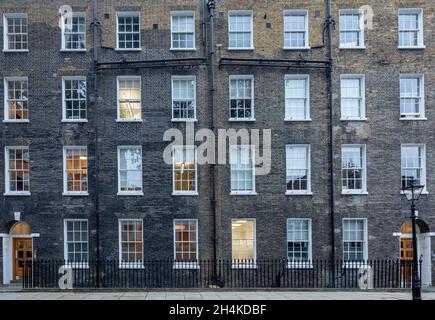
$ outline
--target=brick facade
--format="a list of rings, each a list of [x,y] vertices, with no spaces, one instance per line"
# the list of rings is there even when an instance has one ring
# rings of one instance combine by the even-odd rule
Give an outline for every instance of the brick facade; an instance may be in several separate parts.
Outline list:
[[[211,127],[210,64],[157,68],[128,68],[99,70],[98,75],[98,115],[95,109],[96,96],[93,90],[92,1],[68,1],[74,11],[86,12],[87,52],[61,52],[60,9],[62,1],[19,1],[0,4],[0,13],[23,12],[28,14],[29,36],[29,53],[0,52],[0,102],[4,102],[3,77],[27,76],[29,81],[29,123],[3,123],[1,127],[0,152],[0,172],[5,170],[4,146],[30,146],[30,197],[0,196],[0,227],[13,220],[13,212],[21,212],[21,219],[29,223],[40,236],[34,239],[34,256],[38,258],[64,258],[64,219],[84,218],[89,220],[90,259],[94,259],[96,252],[95,175],[99,172],[100,244],[102,258],[119,258],[118,219],[125,218],[143,219],[144,259],[173,259],[173,218],[191,218],[199,220],[199,259],[211,259],[213,255],[210,166],[198,166],[198,196],[172,196],[172,167],[163,162],[162,153],[168,142],[163,141],[163,133],[170,128],[184,129],[184,123],[171,123],[171,75],[196,75],[197,129]],[[230,196],[230,165],[218,165],[216,173],[217,215],[217,255],[224,259],[231,259],[231,218],[256,218],[256,252],[259,259],[286,258],[286,222],[288,218],[311,218],[313,259],[329,259],[331,250],[330,227],[330,165],[328,158],[328,86],[326,69],[218,66],[221,57],[300,60],[328,60],[327,47],[308,50],[283,50],[283,9],[308,9],[309,43],[312,47],[321,45],[326,12],[325,1],[316,0],[306,1],[216,1],[216,128],[272,129],[272,166],[270,174],[256,177],[256,196]],[[394,236],[408,215],[408,204],[400,193],[400,144],[405,143],[426,143],[427,194],[418,202],[419,216],[432,229],[435,224],[433,191],[435,184],[433,172],[435,146],[433,130],[435,115],[433,110],[435,95],[434,50],[430,31],[435,27],[433,1],[407,1],[406,8],[423,8],[425,50],[398,50],[397,45],[397,10],[405,5],[400,1],[359,1],[333,0],[333,15],[338,27],[333,33],[333,75],[335,190],[335,248],[337,260],[342,257],[342,218],[368,218],[368,255],[370,259],[398,258],[400,254],[400,239]],[[99,1],[98,6],[99,35],[98,62],[109,62],[208,57],[210,47],[208,11],[201,0]],[[285,144],[311,144],[312,196],[285,196]],[[367,195],[341,195],[341,143],[365,144],[367,155]],[[62,147],[69,145],[88,146],[89,196],[62,196],[63,180]],[[117,145],[142,145],[143,196],[117,196]],[[365,31],[365,49],[349,50],[339,49],[339,9],[357,8],[369,4],[373,10],[373,29]],[[310,122],[284,122],[284,77],[288,74],[310,74]],[[425,77],[425,105],[427,121],[400,121],[399,73],[423,73]],[[365,74],[367,121],[340,121],[340,78],[340,74]],[[254,75],[255,122],[228,122],[229,75]],[[62,123],[62,76],[80,76],[87,77],[88,123]],[[117,109],[116,76],[141,76],[142,123],[116,123]],[[228,10],[253,10],[254,51],[228,51]],[[195,51],[170,51],[171,39],[170,13],[173,9],[195,11]],[[116,51],[116,11],[139,11],[141,27],[141,51]],[[95,160],[95,122],[98,116],[99,164]],[[0,187],[5,185],[5,175],[0,173]],[[4,267],[0,254],[0,273]],[[3,19],[0,30],[3,36]]]

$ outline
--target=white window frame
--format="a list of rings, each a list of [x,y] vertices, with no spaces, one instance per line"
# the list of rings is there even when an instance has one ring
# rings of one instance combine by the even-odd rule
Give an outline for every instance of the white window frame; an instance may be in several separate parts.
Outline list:
[[[199,261],[199,240],[198,219],[195,219],[183,218],[181,219],[173,219],[173,235],[174,257],[174,261],[173,268],[176,269],[198,269],[200,268]],[[195,222],[196,228],[196,244],[195,242],[196,248],[196,260],[192,261],[188,261],[178,260],[176,258],[176,242],[177,244],[176,237],[176,228],[177,222],[181,222],[187,221],[191,222]]]
[[[141,240],[142,246],[142,258],[144,258],[144,238],[143,219],[132,219],[124,218],[122,219],[118,219],[118,245],[119,251],[118,249],[119,259],[119,269],[143,269],[144,267],[144,259],[141,260],[136,262],[123,262],[122,255],[123,251],[122,250],[122,232],[121,225],[123,221],[136,222],[140,221],[140,222],[142,226],[142,236]]]
[[[62,16],[61,21],[61,51],[73,51],[84,52],[88,49],[86,48],[87,34],[87,27],[86,16],[86,12],[72,12],[72,18],[84,18],[84,23],[85,27],[84,34],[84,42],[85,48],[81,49],[70,49],[66,48],[65,30],[65,16]]]
[[[402,158],[403,147],[417,147],[422,148],[421,157],[421,182],[424,186],[423,190],[422,190],[421,194],[429,194],[428,190],[427,189],[427,174],[426,165],[427,161],[426,154],[426,144],[418,143],[403,143],[405,144],[401,144],[401,160]],[[402,179],[402,164],[401,166],[400,176]],[[401,190],[401,194],[404,194],[403,190]]]
[[[366,195],[368,194],[367,187],[367,168],[366,149],[366,145],[364,144],[342,144],[341,147],[341,163],[340,161],[341,168],[340,166],[341,170],[340,184],[342,192],[342,195]],[[361,148],[362,152],[362,168],[363,172],[362,177],[362,189],[343,189],[342,185],[343,173],[342,159],[343,157],[343,149],[347,147],[352,148]]]
[[[117,157],[118,163],[117,167],[118,183],[118,191],[117,195],[122,196],[142,196],[144,195],[143,190],[143,159],[142,146],[140,145],[125,145],[121,146],[117,146]],[[121,156],[121,150],[124,149],[140,149],[141,155],[141,173],[142,171],[141,178],[141,191],[122,191],[121,188],[121,176],[120,171],[121,159],[120,154]]]
[[[141,16],[139,11],[123,11],[119,12],[116,12],[116,46],[115,50],[118,51],[140,51],[142,50],[141,43]],[[120,48],[119,45],[119,17],[138,17],[139,19],[139,48]],[[132,34],[135,32],[131,32]]]
[[[63,195],[68,196],[88,196],[89,194],[89,158],[87,150],[87,146],[64,146],[63,149]],[[87,163],[87,167],[86,182],[88,187],[88,191],[68,191],[67,180],[67,160],[66,155],[68,149],[85,150],[86,150],[87,157],[86,161]]]
[[[356,15],[354,14],[359,14],[359,19],[360,45],[358,46],[353,46],[343,45],[341,39],[341,32],[344,31],[350,31],[348,30],[342,30],[342,26],[340,24],[339,27],[339,48],[342,49],[365,49],[365,35],[364,14],[364,10],[358,9],[340,9],[339,12],[339,19],[341,15],[351,14]],[[355,30],[351,30],[355,32],[357,31]]]
[[[255,174],[255,168],[256,164],[255,157],[255,145],[242,145],[239,144],[235,145],[230,145],[230,177],[230,195],[257,195],[256,189]],[[233,152],[237,152],[238,147],[239,148],[249,148],[251,153],[252,161],[252,190],[246,191],[232,190],[231,185],[232,184],[231,177],[231,173],[233,169],[231,168],[232,164],[232,157],[234,157]]]
[[[366,115],[366,97],[365,80],[365,75],[363,74],[343,74],[341,75],[340,76],[340,94],[341,116],[341,120],[346,121],[363,121],[367,120]],[[348,79],[359,79],[360,81],[360,117],[349,117],[351,116],[344,117],[343,114],[344,114],[343,109],[343,95],[342,91],[343,87],[343,80],[347,80]]]
[[[171,11],[170,15],[171,17],[171,41],[170,50],[177,51],[195,51],[196,49],[196,29],[195,16],[195,12],[193,11]],[[174,48],[173,45],[173,17],[175,16],[191,16],[193,19],[194,28],[193,33],[193,47],[191,48]]]
[[[343,267],[348,268],[357,268],[361,267],[365,265],[368,259],[368,219],[366,218],[343,218],[342,221],[342,246],[343,262]],[[347,220],[358,220],[363,221],[364,229],[364,233],[363,254],[363,261],[353,262],[354,261],[349,261],[344,259],[345,250],[344,243],[347,242],[355,242],[357,241],[344,240],[344,221],[346,221]]]
[[[284,34],[284,42],[283,49],[286,50],[305,50],[310,49],[309,38],[309,17],[308,10],[284,10],[283,14]],[[294,31],[285,29],[285,17],[288,16],[300,16],[302,15],[306,16],[305,17],[305,46],[300,47],[296,47],[286,46],[285,41],[285,36],[286,32],[296,32]]]
[[[254,29],[253,23],[254,25],[253,16],[253,10],[229,10],[228,13],[228,50],[255,50],[253,38],[253,27]],[[250,15],[251,19],[250,41],[250,46],[248,47],[231,47],[230,44],[230,35],[231,31],[230,24],[230,16],[236,16],[239,15],[243,15],[247,16]]]
[[[404,79],[409,79],[418,78],[420,82],[420,98],[419,115],[418,117],[406,116],[402,117],[402,113],[400,109],[400,120],[404,121],[427,120],[425,113],[425,83],[424,74],[414,74],[402,73],[399,77],[399,94],[400,96],[399,107],[401,110],[401,98],[402,100],[401,91],[401,80]],[[407,113],[403,113],[404,116]]]
[[[5,191],[4,196],[31,196],[30,187],[30,151],[28,146],[6,146],[5,149]],[[16,149],[28,150],[29,154],[29,167],[28,171],[29,175],[29,191],[10,191],[10,187],[9,182],[10,182],[9,167],[9,151]]]
[[[311,121],[310,112],[310,76],[306,74],[286,74],[284,80],[284,94],[285,116],[284,121]],[[287,80],[304,80],[306,84],[306,91],[305,95],[306,103],[306,116],[305,118],[301,118],[293,117],[288,116],[289,112],[287,110],[288,108],[287,103],[287,99],[292,99],[291,97],[287,97],[286,92],[287,87],[286,84]]]
[[[28,17],[27,13],[4,13],[3,16],[3,52],[29,52],[29,24]],[[25,18],[27,21],[27,49],[13,49],[9,48],[8,37],[8,23],[7,19],[9,19],[10,18]]]
[[[5,77],[4,80],[4,118],[3,122],[24,123],[29,123],[30,113],[29,96],[29,92],[28,77]],[[9,116],[9,81],[25,81],[27,84],[27,107],[28,119],[10,119]]]
[[[286,164],[286,179],[285,183],[287,184],[287,170],[289,169],[287,166],[287,160],[289,149],[293,147],[301,147],[306,148],[307,154],[307,190],[287,190],[287,186],[286,189],[285,195],[311,195],[313,194],[311,188],[311,148],[310,144],[287,144],[286,147],[286,152],[285,156]]]
[[[232,217],[230,226],[232,229],[233,221],[253,221],[254,225],[253,230],[253,261],[251,262],[237,262],[237,260],[233,260],[232,255],[231,257],[232,263],[232,269],[256,269],[257,267],[257,237],[256,226],[257,226],[255,218],[233,218]],[[233,235],[231,230],[231,255],[234,254],[233,253],[232,249],[233,241]]]
[[[141,76],[117,76],[116,80],[117,86],[117,117],[116,122],[143,122],[142,115],[142,85]],[[125,119],[120,117],[120,80],[124,80],[139,81],[140,97],[140,118],[136,119]]]
[[[254,75],[230,75],[229,78],[229,121],[236,122],[247,122],[256,121],[255,116],[255,104],[254,79]],[[233,80],[250,80],[251,82],[251,117],[247,118],[231,117],[231,99],[232,101],[231,92],[231,81]]]
[[[90,249],[89,242],[89,220],[87,219],[64,219],[64,259],[67,266],[78,269],[88,269],[89,267],[89,253]],[[88,249],[87,256],[87,261],[82,262],[70,261],[68,258],[68,237],[67,233],[68,233],[67,223],[70,222],[83,222],[86,221],[87,225],[86,234],[87,232],[87,245]],[[73,241],[76,242],[78,241]],[[80,241],[83,242],[85,241]]]
[[[86,76],[65,76],[63,77],[62,78],[62,122],[88,122],[88,101],[87,103],[88,95],[88,85]],[[77,80],[78,81],[83,81],[84,79],[86,86],[86,95],[85,104],[86,114],[86,118],[74,119],[70,119],[66,118],[66,102],[65,85],[65,81],[71,81]]]
[[[195,196],[199,194],[198,191],[198,173],[197,152],[197,148],[196,146],[188,145],[174,145],[172,151],[172,183],[173,181],[172,195],[177,196],[184,196],[182,195],[191,196]],[[175,190],[175,154],[176,150],[180,150],[181,149],[183,153],[185,149],[194,150],[195,172],[195,190],[187,191],[179,191]]]
[[[312,219],[308,218],[288,218],[286,222],[287,238],[287,252],[288,268],[313,268],[312,259]],[[288,237],[288,223],[292,220],[303,220],[308,222],[308,260],[306,261],[301,261],[289,260],[288,255],[288,244],[290,241]],[[294,242],[296,241],[291,241]]]
[[[397,19],[398,27],[398,49],[423,49],[425,48],[424,41],[424,24],[423,9],[419,8],[399,8],[398,11],[398,21]],[[399,24],[399,16],[402,14],[417,14],[418,16],[418,28],[419,26],[417,40],[418,44],[415,46],[404,46],[400,45],[400,32],[401,32]]]
[[[171,100],[172,106],[171,104],[172,117],[171,121],[174,122],[186,122],[197,121],[197,103],[196,88],[197,84],[196,80],[196,76],[188,75],[184,75],[186,76],[172,76],[171,79]],[[194,81],[193,93],[194,97],[193,96],[194,112],[194,117],[192,118],[175,118],[174,115],[174,80]]]

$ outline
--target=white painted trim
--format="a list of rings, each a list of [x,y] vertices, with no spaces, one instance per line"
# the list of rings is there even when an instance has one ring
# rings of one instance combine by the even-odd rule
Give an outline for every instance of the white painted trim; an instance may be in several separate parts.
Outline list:
[[[311,121],[310,108],[310,75],[308,74],[286,74],[284,77],[284,116],[285,114],[284,120],[287,121]],[[304,118],[300,118],[290,117],[289,113],[287,110],[288,108],[286,103],[287,99],[291,99],[291,97],[287,97],[286,93],[287,85],[287,80],[304,80],[305,82],[305,88],[306,110],[306,117]]]
[[[233,152],[237,152],[238,149],[243,150],[248,147],[249,147],[251,153],[252,169],[252,190],[232,190],[231,187],[231,176],[230,179],[230,195],[257,195],[256,191],[255,172],[255,168],[256,164],[255,159],[255,145],[247,145],[238,144],[234,145],[230,145],[230,177],[231,175],[231,168],[233,161],[231,160],[234,156]]]
[[[88,160],[89,159],[87,150],[87,146],[63,146],[63,195],[66,196],[85,196],[89,195],[88,190],[84,191],[68,191],[67,188],[67,172],[66,157],[66,153],[67,149],[69,149],[86,150],[87,160],[86,159],[87,167],[87,171],[89,171]],[[88,181],[88,174],[86,174],[86,183],[89,190]]]
[[[173,254],[174,260],[175,262],[173,268],[176,269],[199,269],[199,263],[198,265],[199,255],[199,224],[198,219],[192,219],[186,218],[178,219],[180,218],[176,218],[174,219],[173,220]],[[176,230],[175,226],[177,221],[195,221],[196,227],[196,261],[177,261],[176,258]]]
[[[184,195],[198,195],[198,174],[197,153],[197,147],[192,145],[174,145],[172,149],[172,177],[173,175],[172,182],[173,182],[172,195],[179,195],[177,196]],[[181,150],[184,154],[184,150],[188,150],[187,149],[193,150],[194,151],[195,173],[195,190],[187,191],[189,190],[175,190],[175,154],[176,150]]]
[[[304,220],[308,221],[308,261],[290,261],[287,254],[288,264],[288,268],[312,268],[312,219],[310,218],[287,218],[286,231],[287,229],[287,245],[288,247],[288,242],[290,242],[288,238],[288,225],[289,221],[294,220]]]
[[[366,218],[342,218],[342,243],[343,249],[342,247],[343,261],[344,259],[344,221],[347,220],[363,220],[364,222],[364,235],[363,254],[363,259],[364,261],[368,260],[368,219]],[[353,263],[351,262],[349,260],[349,263]],[[346,265],[348,262],[345,262]]]
[[[229,121],[255,121],[255,98],[254,87],[255,89],[254,82],[254,75],[229,75],[229,83],[228,81],[229,89],[229,111],[228,109],[229,115]],[[237,118],[231,117],[231,82],[233,80],[250,80],[251,82],[251,117],[249,118]]]
[[[64,258],[65,262],[67,265],[71,265],[73,268],[77,268],[77,264],[78,265],[82,268],[86,266],[86,265],[89,267],[88,263],[89,261],[90,246],[89,245],[89,223],[88,219],[64,219],[64,240],[63,238],[64,246]],[[67,222],[75,222],[73,221],[82,222],[86,221],[87,225],[87,230],[86,228],[87,236],[88,258],[86,262],[79,262],[69,261],[68,258],[68,253],[67,232]],[[82,265],[84,264],[85,266]]]
[[[351,121],[358,120],[360,121],[367,120],[366,115],[366,96],[365,79],[365,75],[363,74],[341,74],[340,77],[340,104],[341,120],[346,120]],[[360,117],[343,117],[343,96],[342,92],[343,86],[343,80],[348,80],[350,79],[359,79],[360,81],[361,108],[360,113]]]
[[[195,12],[193,11],[185,11],[181,10],[179,11],[171,11],[170,14],[171,34],[171,39],[170,50],[175,51],[195,51],[196,49],[196,27]],[[193,31],[193,47],[191,48],[174,48],[173,45],[173,17],[176,16],[181,16],[192,17],[193,19],[194,30]]]
[[[339,28],[339,49],[365,49],[365,36],[364,32],[365,30],[364,21],[365,19],[364,14],[364,10],[360,9],[340,9],[339,12],[339,22],[338,20]],[[359,23],[360,41],[360,45],[358,46],[343,46],[341,42],[341,31],[342,31],[340,23],[340,18],[341,14],[359,14]]]
[[[29,95],[28,93],[27,95],[28,115],[28,119],[9,119],[9,102],[8,104],[9,98],[9,81],[25,81],[27,84],[27,91],[29,94],[28,78],[29,77],[23,77],[19,76],[21,77],[4,77],[4,118],[3,122],[22,123],[29,123],[30,113]]]
[[[63,15],[62,16],[60,20],[61,20],[61,50],[59,51],[66,52],[85,52],[88,50],[86,49],[87,43],[87,25],[86,12],[72,12],[72,18],[74,18],[79,17],[77,18],[83,17],[85,20],[84,40],[85,48],[83,49],[69,49],[65,48],[65,43],[66,45],[65,38],[65,21]]]
[[[116,41],[116,46],[115,50],[120,51],[138,51],[142,50],[141,45],[141,16],[139,11],[122,11],[120,12],[116,12],[116,35],[115,33]],[[139,48],[120,48],[119,45],[119,36],[118,38],[119,32],[119,22],[118,18],[120,17],[139,17]]]
[[[253,10],[229,10],[228,13],[228,50],[254,50],[254,40],[253,36],[254,32]],[[239,15],[243,15],[247,16],[250,15],[251,19],[250,41],[250,46],[248,47],[231,47],[230,44],[230,35],[231,31],[230,24],[230,16],[233,16],[232,15],[236,16]]]
[[[410,116],[406,117],[407,116],[403,117],[402,116],[401,110],[399,110],[400,114],[400,119],[403,120],[425,120],[427,119],[425,113],[425,87],[424,74],[420,73],[419,74],[413,73],[401,73],[399,76],[399,98],[401,101],[401,80],[404,79],[411,79],[418,78],[420,82],[420,106],[419,108],[420,114],[418,118],[415,118]],[[399,109],[400,107],[400,101],[399,103]]]
[[[7,196],[31,196],[30,189],[30,150],[28,146],[5,146],[5,190],[4,195]],[[9,182],[10,178],[9,171],[9,150],[15,150],[13,149],[18,149],[27,150],[29,154],[29,167],[28,171],[29,175],[29,191],[10,191],[10,187]]]
[[[232,262],[232,268],[244,268],[242,269],[249,268],[257,268],[257,263],[256,265],[257,257],[257,243],[256,222],[256,218],[232,218],[230,227],[232,228],[233,222],[234,221],[251,221],[254,223],[253,226],[254,239],[253,240],[253,259],[254,260],[249,263],[245,264],[241,264],[237,262],[239,260],[234,259],[233,260],[231,256]],[[231,248],[232,246],[233,238],[232,229],[231,230]]]
[[[287,160],[289,149],[294,148],[306,148],[307,156],[307,190],[286,190],[286,195],[312,195],[311,182],[311,148],[310,144],[287,144],[285,147],[285,159],[286,177],[287,175]],[[285,183],[287,189],[287,178],[285,178]]]
[[[117,149],[118,164],[117,168],[118,176],[118,191],[117,195],[143,195],[143,160],[142,147],[141,145],[137,145],[127,146],[123,145],[125,146],[118,146]],[[141,190],[139,191],[122,191],[121,188],[120,164],[120,151],[123,149],[140,149],[141,159]]]
[[[141,76],[117,76],[116,78],[117,90],[117,117],[115,121],[118,122],[143,122],[142,115],[142,85]],[[138,119],[128,119],[120,118],[120,88],[119,84],[120,80],[124,80],[139,81],[140,103],[140,118]]]
[[[367,168],[366,149],[366,145],[364,144],[342,144],[341,147],[341,160],[343,156],[343,148],[349,147],[350,148],[354,147],[358,147],[362,148],[362,166],[363,172],[362,179],[363,177],[362,184],[362,189],[343,189],[342,185],[341,184],[342,191],[342,195],[366,195],[368,194],[367,187]],[[342,163],[341,165],[341,176],[342,174],[342,169],[343,171]],[[340,184],[342,178],[340,176]]]
[[[398,37],[398,48],[401,49],[423,49],[425,48],[424,41],[424,24],[423,9],[419,8],[399,8],[398,10],[398,14],[397,25],[398,29],[397,33]],[[418,26],[419,26],[417,42],[418,42],[417,46],[401,46],[400,43],[399,15],[403,13],[404,14],[417,14],[418,16]]]
[[[286,50],[308,50],[310,49],[309,36],[309,17],[308,10],[304,9],[287,9],[283,11],[283,18],[284,38],[284,42],[283,49]],[[285,31],[292,32],[292,30],[286,30],[285,27],[285,17],[287,16],[291,16],[293,15],[305,15],[305,46],[303,47],[289,47],[285,46]]]
[[[184,122],[197,121],[197,103],[196,88],[197,84],[195,75],[175,75],[171,76],[171,100],[172,122]],[[194,118],[175,118],[174,115],[174,80],[194,81],[193,92],[194,114]]]
[[[142,233],[141,231],[142,237],[141,241],[142,243],[142,257],[144,256],[144,252],[143,239],[144,235],[143,228],[143,219],[135,219],[121,218],[123,219],[118,219],[118,246],[119,266],[117,266],[121,269],[142,269],[144,268],[143,259],[141,261],[133,262],[123,262],[122,257],[121,233],[121,222],[124,221],[140,221],[142,225]]]
[[[27,21],[27,48],[29,48],[29,29],[28,24],[29,26],[28,19],[28,14],[26,13],[4,13],[3,16],[3,52],[29,52],[29,49],[17,49],[19,50],[14,49],[10,49],[8,43],[7,31],[8,29],[8,23],[7,19],[10,18],[25,18]]]
[[[422,169],[420,183],[424,185],[424,187],[422,191],[422,194],[428,194],[427,187],[427,183],[426,171],[427,173],[426,166],[426,144],[416,143],[404,143],[402,144],[401,145],[401,155],[402,157],[403,147],[417,147],[422,148],[422,152],[421,161],[422,161],[421,165]],[[402,171],[402,167],[401,165],[401,169]],[[402,190],[401,193],[403,192]]]
[[[62,122],[87,122],[88,113],[87,92],[87,80],[86,76],[63,76],[62,79]],[[65,81],[69,81],[67,80],[83,80],[85,81],[86,93],[85,104],[86,114],[86,118],[72,119],[70,119],[66,118],[66,106],[65,99],[66,101],[65,88]]]

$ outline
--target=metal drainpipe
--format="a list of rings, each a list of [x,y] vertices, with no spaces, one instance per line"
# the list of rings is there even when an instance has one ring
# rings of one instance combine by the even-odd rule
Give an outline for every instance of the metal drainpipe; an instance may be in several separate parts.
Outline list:
[[[215,111],[215,55],[214,22],[214,18],[215,0],[208,0],[207,4],[209,9],[210,29],[210,50],[209,54],[210,76],[210,83],[211,113],[211,128],[216,138]],[[213,218],[213,257],[214,261],[213,268],[213,278],[217,281],[217,227],[216,204],[216,188],[215,184],[216,176],[216,163],[212,163],[211,166],[211,187],[212,193],[211,206]],[[216,152],[215,153],[215,157],[214,162],[216,162]]]
[[[97,0],[93,0],[93,20],[92,24],[93,28],[93,79],[94,101],[94,110],[95,132],[95,202],[96,233],[96,281],[97,287],[100,287],[100,223],[99,200],[99,152],[98,129],[99,122],[98,91],[98,53],[97,49],[98,45],[97,38],[98,40],[98,25],[97,4]]]
[[[330,174],[330,226],[331,248],[331,262],[333,263],[332,274],[332,287],[335,287],[335,270],[334,266],[335,260],[335,231],[334,233],[335,225],[335,188],[334,184],[335,180],[334,152],[333,129],[333,62],[332,39],[332,29],[333,25],[332,12],[332,0],[328,0],[327,5],[327,18],[326,18],[328,37],[328,57],[329,61],[328,78],[328,87],[329,121],[329,150]]]

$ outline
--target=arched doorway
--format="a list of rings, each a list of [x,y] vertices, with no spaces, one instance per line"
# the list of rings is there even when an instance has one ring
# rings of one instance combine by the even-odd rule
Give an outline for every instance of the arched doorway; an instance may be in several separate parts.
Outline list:
[[[426,286],[431,285],[431,260],[430,237],[430,232],[429,227],[426,222],[420,219],[416,219],[417,235],[417,259],[422,260],[421,267],[421,283]],[[407,219],[402,225],[400,231],[400,255],[402,260],[412,263],[413,255],[412,228],[412,223],[411,219]],[[411,269],[407,269],[405,277],[410,278],[411,276]]]
[[[24,271],[24,264],[33,258],[33,237],[40,235],[32,233],[32,228],[28,222],[13,220],[4,225],[4,231],[1,235],[3,239],[3,282],[6,284],[10,282],[22,279]]]

